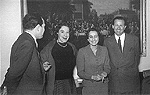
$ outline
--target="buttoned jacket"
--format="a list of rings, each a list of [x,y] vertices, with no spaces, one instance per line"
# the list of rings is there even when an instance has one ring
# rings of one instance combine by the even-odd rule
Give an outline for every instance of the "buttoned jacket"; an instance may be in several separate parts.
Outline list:
[[[139,79],[139,72],[138,68],[140,56],[139,55],[139,41],[138,37],[129,34],[125,34],[125,39],[124,43],[123,52],[121,52],[119,48],[114,35],[106,39],[105,38],[104,45],[107,47],[110,58],[110,62],[111,70],[109,76],[109,89],[113,91],[114,92],[126,92],[134,91],[139,88],[140,84]]]
[[[95,82],[92,80],[91,79],[92,75],[97,75],[97,74],[101,75],[101,73],[105,71],[108,75],[110,71],[109,60],[108,52],[106,47],[98,45],[96,54],[95,56],[92,50],[91,51],[90,45],[87,46],[80,49],[77,55],[77,59],[76,61],[77,65],[77,69],[79,77],[83,79],[83,85],[86,86],[95,86],[99,84],[101,82]]]

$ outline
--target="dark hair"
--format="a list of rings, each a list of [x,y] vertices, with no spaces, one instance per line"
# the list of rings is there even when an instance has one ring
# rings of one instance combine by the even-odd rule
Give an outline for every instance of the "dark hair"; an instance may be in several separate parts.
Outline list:
[[[113,18],[112,23],[113,26],[114,24],[114,22],[117,18],[119,20],[123,20],[124,21],[124,25],[126,25],[126,18],[122,16],[115,16],[117,17]]]
[[[39,23],[40,27],[43,23],[42,18],[38,13],[33,13],[31,14],[26,14],[24,18],[23,19],[23,29],[26,30],[31,30],[35,28]]]
[[[54,36],[57,40],[58,36],[57,34],[63,25],[64,26],[65,26],[69,28],[69,27],[66,23],[63,23],[56,25]]]
[[[86,38],[88,39],[90,31],[96,31],[99,37],[100,33],[96,30],[98,29],[92,28],[90,28],[87,33]]]
[[[57,24],[55,30],[56,32],[60,32],[58,31],[60,30],[62,26],[67,26],[69,29],[69,26],[65,23],[59,23],[61,24]]]

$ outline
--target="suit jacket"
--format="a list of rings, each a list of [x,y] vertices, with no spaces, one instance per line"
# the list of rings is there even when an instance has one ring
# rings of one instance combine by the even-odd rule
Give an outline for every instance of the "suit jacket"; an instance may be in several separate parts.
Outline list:
[[[45,85],[46,89],[46,95],[53,95],[54,86],[55,78],[55,62],[51,53],[54,46],[56,42],[54,39],[53,41],[49,42],[43,49],[40,53],[41,59],[42,62],[46,62],[46,61],[50,63],[52,67],[50,69],[47,73],[46,78],[47,76],[46,81],[46,87]],[[68,42],[67,43],[72,47],[74,54],[75,56],[77,51],[74,45]]]
[[[44,69],[43,69],[41,64],[40,63],[38,52],[36,48],[36,45],[34,40],[31,35],[25,32],[18,37],[18,38],[13,45],[11,50],[10,63],[10,67],[7,72],[5,76],[5,80],[4,81],[3,86],[7,86],[8,91],[8,95],[43,95],[42,90],[43,92],[44,76]]]
[[[98,45],[97,49],[96,56],[95,56],[90,47],[90,45],[87,46],[80,49],[77,55],[77,59],[76,61],[77,65],[77,69],[79,77],[83,79],[83,86],[96,86],[101,84],[103,82],[99,81],[101,82],[93,82],[95,81],[91,80],[91,76],[94,75],[98,75],[96,74],[102,75],[100,74],[104,71],[108,73],[108,75],[110,71],[109,60],[108,52],[106,48],[107,47],[100,46]]]
[[[139,41],[138,37],[129,34],[125,34],[125,40],[124,44],[123,53],[120,51],[114,35],[106,39],[105,38],[104,45],[107,47],[110,58],[110,62],[111,70],[109,76],[109,89],[114,92],[127,92],[139,90],[140,85],[139,76],[139,72],[138,68],[140,56],[139,55]]]

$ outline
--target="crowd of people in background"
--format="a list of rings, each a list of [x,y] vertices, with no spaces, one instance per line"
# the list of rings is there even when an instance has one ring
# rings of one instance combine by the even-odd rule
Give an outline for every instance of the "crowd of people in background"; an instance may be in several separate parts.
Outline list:
[[[77,49],[81,49],[80,48],[87,45],[88,43],[86,38],[87,32],[90,30],[88,29],[95,28],[99,33],[100,39],[99,44],[102,45],[105,38],[109,37],[114,34],[114,32],[112,28],[112,20],[114,17],[112,15],[104,17],[102,17],[98,16],[97,19],[93,19],[89,17],[89,19],[83,20],[82,19],[78,20],[73,19],[69,20],[65,20],[58,15],[54,13],[52,16],[49,15],[45,18],[46,22],[46,30],[44,38],[40,41],[38,41],[40,45],[39,47],[39,51],[40,49],[41,51],[46,44],[43,43],[43,41],[48,43],[50,41],[56,38],[57,29],[60,24],[67,25],[70,29],[70,35],[69,42],[73,43],[77,48]],[[133,20],[128,20],[127,18],[127,27],[125,31],[126,33],[135,35],[139,37],[140,35],[140,27],[138,19],[137,21]],[[84,45],[83,43],[84,41]]]
[[[94,28],[98,30],[102,35],[104,35],[108,36],[113,34],[111,30],[112,29],[111,25],[112,27],[112,21],[113,17],[111,15],[110,17],[108,16],[104,18],[105,17],[99,17],[95,20],[94,20],[90,18],[87,20],[81,20],[83,19],[77,20],[73,19],[64,21],[63,19],[59,18],[59,16],[52,16],[54,17],[46,18],[46,20],[48,27],[49,31],[51,34],[52,35],[56,33],[53,33],[57,31],[54,29],[56,29],[58,25],[63,23],[68,25],[70,28],[71,29],[70,32],[75,35],[78,36],[78,33],[87,33],[87,32],[90,28]],[[127,27],[129,31],[128,33],[134,34],[137,35],[139,34],[140,24],[139,26],[139,21],[137,20],[138,21],[127,20],[127,25],[128,25]],[[103,30],[108,30],[104,32]]]

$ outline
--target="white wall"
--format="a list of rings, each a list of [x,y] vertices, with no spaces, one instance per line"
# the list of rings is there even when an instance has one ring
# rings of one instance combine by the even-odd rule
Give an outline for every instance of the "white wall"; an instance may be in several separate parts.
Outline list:
[[[4,77],[4,76],[6,72],[10,62],[8,61],[11,59],[9,59],[11,47],[14,42],[21,33],[21,10],[20,1],[22,0],[1,0],[0,3],[0,32],[1,34],[0,43],[1,41],[0,46],[1,46],[0,49],[0,72],[1,70],[0,77],[0,85],[2,84]]]
[[[146,42],[147,46],[147,56],[146,57],[142,57],[141,60],[139,68],[140,72],[141,71],[145,70],[150,69],[150,0],[145,0],[147,1],[146,4],[146,8],[147,6],[146,11],[146,32],[147,44]]]

